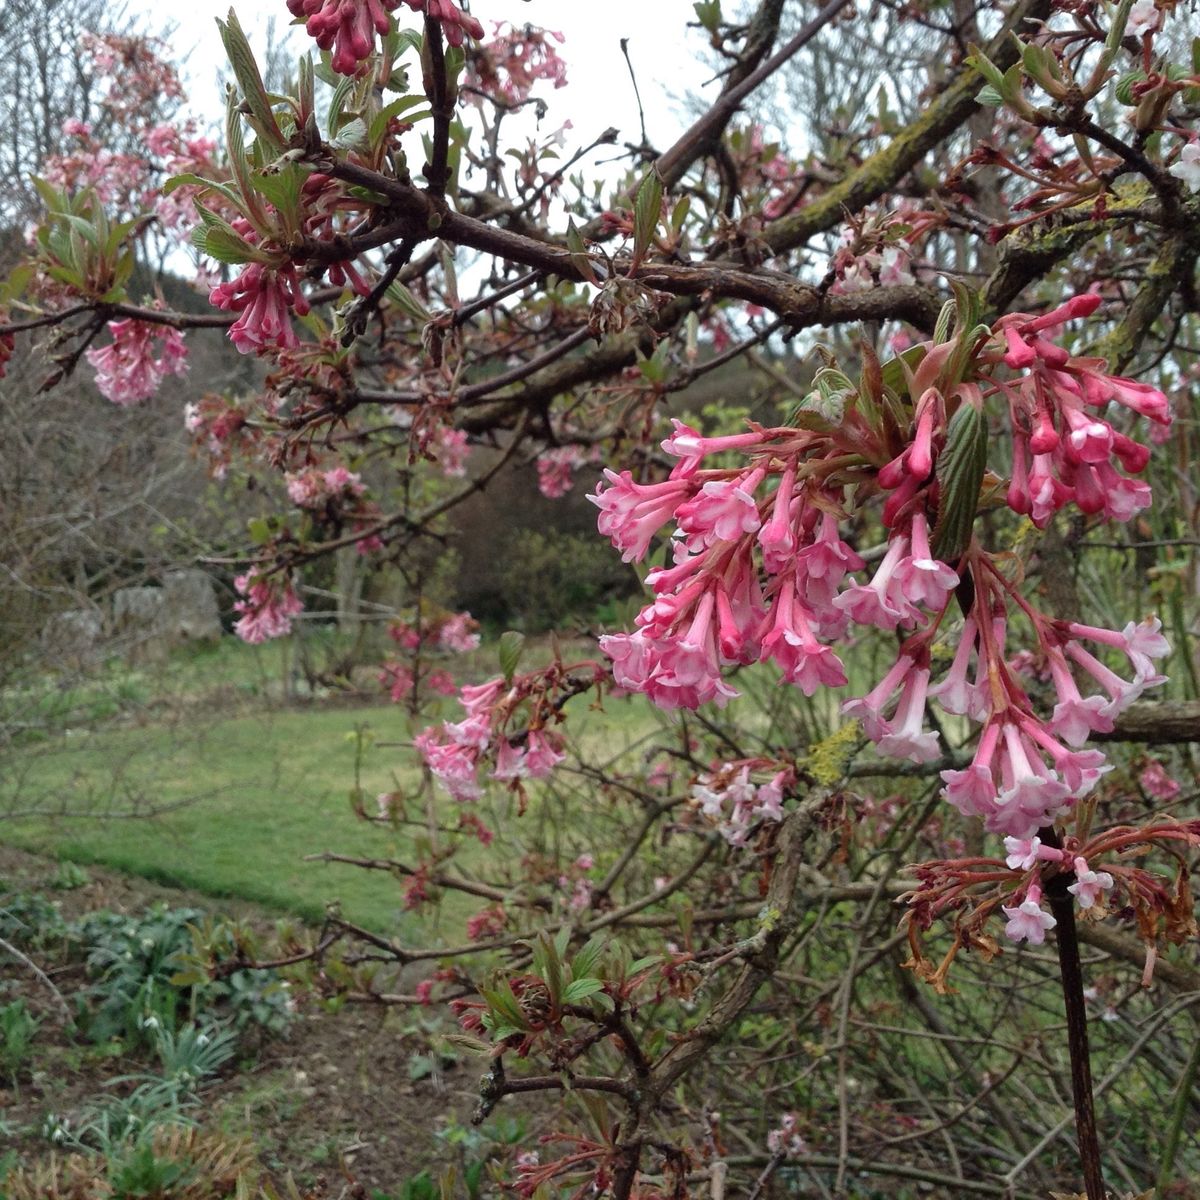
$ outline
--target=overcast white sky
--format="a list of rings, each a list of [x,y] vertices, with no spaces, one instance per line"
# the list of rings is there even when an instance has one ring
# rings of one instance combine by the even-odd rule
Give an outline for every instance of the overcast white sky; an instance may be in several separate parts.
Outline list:
[[[646,112],[647,129],[651,142],[664,150],[682,126],[676,98],[703,85],[709,73],[699,59],[704,45],[703,31],[684,29],[687,21],[694,18],[692,0],[492,0],[475,0],[471,9],[490,32],[492,22],[530,23],[564,33],[566,41],[560,52],[568,64],[569,87],[556,92],[543,85],[540,91],[551,105],[545,128],[552,130],[568,119],[574,124],[568,146],[585,143],[609,126],[618,126],[624,139],[638,139],[637,108],[619,41],[627,37]],[[172,47],[185,72],[193,107],[200,112],[215,112],[219,104],[214,75],[224,59],[214,19],[229,12],[230,0],[180,0],[167,4],[150,0],[130,0],[130,12],[145,14],[149,26],[167,19],[178,26]],[[284,0],[243,0],[233,5],[255,48],[262,46],[268,20],[274,15],[282,29],[291,19]],[[396,11],[402,23],[415,24],[417,16],[402,4]]]

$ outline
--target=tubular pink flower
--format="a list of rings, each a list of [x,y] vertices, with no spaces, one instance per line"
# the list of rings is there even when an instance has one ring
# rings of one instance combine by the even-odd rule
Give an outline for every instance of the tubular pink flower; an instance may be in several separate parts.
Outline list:
[[[1020,431],[1014,433],[1012,474],[1006,498],[1007,505],[1015,512],[1022,515],[1030,515],[1033,506],[1028,473],[1027,440]]]
[[[1023,717],[1020,722],[1023,732],[1044,752],[1050,755],[1055,771],[1069,790],[1072,799],[1080,799],[1091,790],[1103,775],[1112,769],[1102,752],[1095,750],[1072,750],[1058,742],[1040,722],[1028,717]]]
[[[694,473],[703,458],[709,454],[758,445],[762,440],[761,435],[756,432],[708,438],[696,430],[673,418],[673,433],[661,443],[662,449],[668,454],[681,460],[672,471],[672,478],[682,478]]]
[[[891,731],[891,725],[882,715],[892,696],[906,680],[915,667],[915,661],[912,655],[901,650],[895,662],[877,686],[864,696],[845,700],[841,706],[842,713],[861,722],[868,738],[876,743]]]
[[[435,730],[427,729],[413,739],[414,747],[418,750],[433,776],[452,798],[465,804],[478,799],[483,792],[477,777],[479,751],[472,746],[455,743],[441,744]]]
[[[918,415],[916,429],[913,440],[905,455],[905,467],[908,473],[918,480],[923,481],[929,476],[933,466],[932,437],[941,397],[935,390],[931,389],[923,395],[918,403]]]
[[[1056,919],[1041,908],[1042,891],[1036,884],[1031,884],[1027,890],[1025,900],[1018,906],[1002,906],[1002,911],[1007,919],[1005,934],[1010,940],[1018,942],[1027,940],[1032,945],[1044,944],[1046,932],[1056,926]]]
[[[229,337],[240,353],[260,352],[270,348],[293,348],[299,344],[290,320],[290,310],[294,309],[298,315],[305,315],[310,309],[302,293],[293,266],[277,269],[255,262],[248,265],[234,281],[217,285],[210,291],[209,302],[218,308],[241,313],[229,330]]]
[[[1111,732],[1114,726],[1113,715],[1106,711],[1109,703],[1100,695],[1083,698],[1061,651],[1053,648],[1047,656],[1058,698],[1049,727],[1070,745],[1077,747],[1083,745],[1092,732]]]
[[[1052,769],[1047,768],[1034,748],[1025,744],[1022,728],[1007,722],[1002,731],[1001,775],[1002,786],[998,793],[996,811],[985,820],[985,826],[992,832],[1023,838],[1031,836],[1039,828],[1050,823],[1069,808],[1071,790]]]
[[[937,733],[924,730],[925,705],[930,673],[927,668],[915,668],[906,678],[895,716],[888,731],[875,743],[879,754],[920,763],[933,761],[941,755]]]
[[[1081,410],[1072,406],[1063,406],[1063,415],[1069,429],[1065,445],[1070,456],[1087,463],[1107,463],[1113,451],[1114,431],[1108,422],[1087,417]]]
[[[802,608],[796,601],[794,577],[787,577],[781,583],[776,598],[770,632],[762,639],[761,658],[773,659],[781,670],[785,681],[799,686],[806,696],[812,696],[821,687],[842,687],[848,682],[841,661],[830,647],[821,644],[814,635]]]
[[[1097,906],[1102,901],[1104,892],[1111,890],[1114,886],[1114,878],[1107,872],[1096,872],[1091,870],[1086,860],[1081,857],[1076,857],[1073,864],[1076,882],[1068,887],[1068,893],[1075,895],[1082,909],[1090,909]]]
[[[912,552],[899,563],[896,573],[896,582],[905,599],[913,604],[920,604],[936,612],[943,608],[949,595],[960,584],[959,575],[945,563],[933,558],[929,545],[927,521],[923,513],[914,513],[910,532]]]
[[[528,735],[525,762],[529,777],[533,779],[542,779],[548,777],[556,766],[565,760],[565,755],[543,730],[531,730]]]
[[[1123,377],[1106,375],[1099,372],[1085,372],[1084,377],[1084,394],[1089,404],[1097,406],[1113,401],[1162,426],[1168,426],[1172,420],[1171,406],[1167,397],[1159,390],[1141,382]]]
[[[653,537],[672,517],[677,509],[689,496],[692,488],[686,480],[670,480],[662,483],[645,485],[635,483],[629,471],[617,474],[607,468],[604,474],[609,486],[600,483],[595,492],[585,497],[600,509],[598,528],[622,554],[622,562],[640,561],[646,553]]]
[[[764,567],[769,574],[780,574],[794,558],[797,544],[794,529],[797,522],[793,516],[796,473],[796,460],[790,460],[781,477],[774,498],[771,519],[759,529],[757,540],[762,549]],[[803,500],[799,499],[797,516],[803,511]]]
[[[459,701],[470,716],[489,715],[507,686],[505,681],[501,676],[477,685],[466,685],[459,690]]]
[[[678,507],[675,514],[679,528],[686,536],[690,547],[699,549],[719,541],[734,541],[743,534],[757,531],[761,522],[753,493],[765,476],[765,470],[757,469],[731,480],[705,482],[695,496]]]
[[[869,584],[851,586],[834,599],[833,604],[858,624],[873,625],[886,630],[895,630],[900,623],[916,622],[918,612],[904,597],[894,576],[908,549],[909,539],[903,535],[893,537],[886,553]]]
[[[970,660],[978,638],[978,627],[973,617],[967,617],[964,622],[950,667],[943,679],[929,690],[929,695],[936,698],[944,710],[955,715],[968,715],[977,720],[983,720],[989,710],[983,688],[978,679],[973,683],[968,677]],[[978,672],[983,673],[982,663]]]
[[[500,738],[500,742],[496,749],[496,766],[492,771],[492,779],[508,782],[515,779],[524,779],[529,773],[524,760],[524,749],[520,746],[512,745],[508,738]]]
[[[1030,516],[1037,528],[1044,528],[1054,514],[1074,498],[1074,489],[1067,486],[1054,475],[1052,458],[1049,454],[1034,454],[1029,476]]]
[[[1077,642],[1072,641],[1066,644],[1065,653],[1089,674],[1110,695],[1110,700],[1100,711],[1107,717],[1116,718],[1132,703],[1139,698],[1146,688],[1163,681],[1162,677],[1144,677],[1137,675],[1132,681],[1127,681],[1106,666]]]
[[[1011,369],[1024,369],[1033,365],[1037,360],[1038,356],[1036,351],[1021,335],[1013,325],[1008,325],[1003,328],[1002,333],[1006,340],[1007,349],[1004,355],[1004,361]]]
[[[1063,851],[1043,844],[1037,836],[1027,839],[1022,839],[1011,837],[1005,837],[1006,865],[1011,869],[1031,870],[1040,861],[1061,862],[1064,857]]]

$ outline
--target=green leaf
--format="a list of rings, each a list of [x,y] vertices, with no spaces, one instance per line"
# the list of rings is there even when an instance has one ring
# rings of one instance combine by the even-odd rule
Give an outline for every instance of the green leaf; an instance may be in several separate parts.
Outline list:
[[[236,265],[252,261],[255,257],[253,248],[235,233],[231,234],[220,228],[201,225],[194,230],[190,240],[198,251],[218,262],[231,265]]]
[[[1132,89],[1134,85],[1145,80],[1146,76],[1142,70],[1138,69],[1126,72],[1119,77],[1115,89],[1115,93],[1120,103],[1127,106],[1131,106],[1137,103],[1132,94]]]
[[[653,239],[660,219],[664,185],[656,167],[652,164],[638,189],[635,201],[634,244],[635,261],[641,262]]]
[[[170,177],[163,185],[162,190],[164,195],[169,195],[182,186],[192,186],[199,187],[216,192],[229,202],[239,208],[243,207],[237,193],[226,184],[213,181],[192,173],[185,173]]]
[[[948,299],[941,309],[935,328],[933,339],[935,344],[940,344],[948,340],[956,312],[956,302]]]
[[[950,420],[946,444],[938,459],[936,472],[940,487],[939,511],[930,547],[935,557],[952,564],[959,559],[969,544],[976,515],[980,488],[986,468],[987,454],[987,424],[983,413],[971,403],[963,403]]]
[[[691,202],[690,197],[685,195],[677,202],[672,211],[670,221],[670,226],[673,233],[678,236],[690,212]]]
[[[569,218],[566,234],[566,240],[573,264],[580,275],[586,281],[595,285],[598,281],[590,260],[582,237],[573,219]]]
[[[381,142],[391,121],[409,109],[423,102],[427,98],[417,95],[406,95],[388,104],[372,117],[367,138],[372,146]]]
[[[972,45],[969,48],[971,52],[966,60],[966,64],[978,72],[999,93],[1003,96],[1005,88],[1005,76],[978,46]]]
[[[250,181],[253,188],[264,196],[280,213],[288,229],[298,229],[300,225],[300,199],[307,172],[294,164],[290,164],[276,171],[271,169],[254,172]]]
[[[591,939],[577,952],[570,964],[570,972],[573,980],[582,979],[592,975],[605,946],[605,941],[598,935]]]
[[[568,925],[564,925],[556,934],[553,941],[555,952],[560,960],[564,960],[571,942],[572,934],[572,928]]]
[[[509,630],[500,637],[498,652],[501,669],[507,683],[511,683],[522,656],[526,637],[520,632]]]
[[[988,84],[983,87],[977,94],[975,98],[977,103],[986,107],[1001,107],[1004,103],[1004,98],[992,85]]]
[[[564,1002],[568,1004],[576,1004],[598,992],[602,991],[604,987],[603,981],[597,978],[585,977],[574,981],[568,984],[563,994]]]
[[[394,281],[388,288],[386,294],[387,298],[397,305],[400,310],[417,321],[424,323],[430,321],[430,314],[407,287],[398,281]]]
[[[635,975],[643,971],[660,963],[664,959],[659,955],[652,955],[639,958],[630,964],[627,970],[627,976]]]
[[[710,33],[717,33],[722,19],[721,5],[720,0],[696,0],[693,7],[698,23]]]
[[[269,261],[264,255],[242,237],[220,216],[197,201],[195,206],[203,224],[195,230],[192,236],[193,244],[204,253],[221,262],[234,264],[250,261]]]
[[[330,146],[335,149],[358,149],[366,146],[368,132],[366,124],[360,117],[354,117],[340,128],[336,136],[331,139]]]
[[[283,150],[284,143],[254,56],[234,10],[230,8],[227,22],[217,19],[220,36],[244,99],[259,135],[271,143],[276,150]]]

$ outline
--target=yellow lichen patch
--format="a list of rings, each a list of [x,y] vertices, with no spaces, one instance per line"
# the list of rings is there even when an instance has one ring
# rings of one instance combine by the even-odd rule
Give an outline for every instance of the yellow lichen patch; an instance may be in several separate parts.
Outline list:
[[[810,747],[801,767],[820,786],[831,787],[844,777],[848,765],[855,752],[861,739],[861,729],[858,722],[852,721],[841,726],[828,737]]]

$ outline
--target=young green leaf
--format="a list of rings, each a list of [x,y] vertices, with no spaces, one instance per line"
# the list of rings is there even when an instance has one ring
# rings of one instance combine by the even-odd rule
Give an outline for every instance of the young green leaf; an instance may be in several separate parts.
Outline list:
[[[963,403],[951,418],[945,446],[938,459],[936,472],[940,487],[940,505],[931,545],[932,553],[944,562],[952,563],[958,560],[969,544],[976,515],[980,488],[986,468],[987,454],[987,427],[985,415],[971,403]]]
[[[652,165],[640,185],[635,199],[634,246],[635,263],[640,263],[651,244],[660,221],[664,185],[656,167]]]

